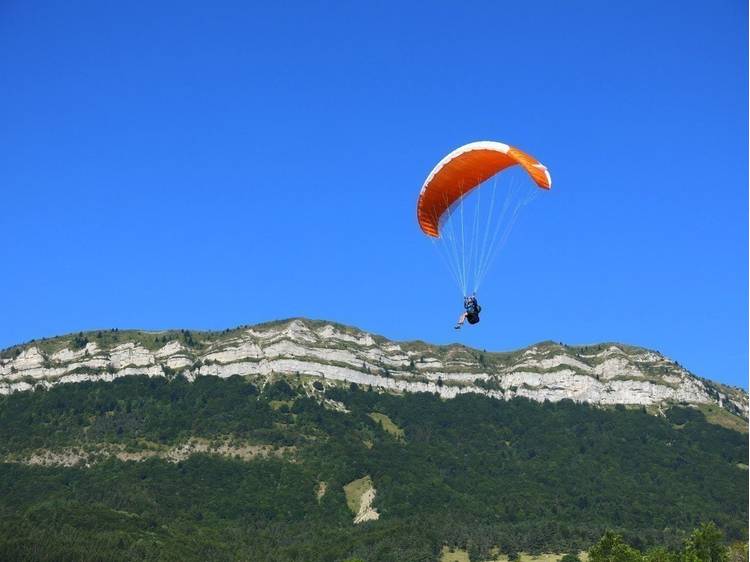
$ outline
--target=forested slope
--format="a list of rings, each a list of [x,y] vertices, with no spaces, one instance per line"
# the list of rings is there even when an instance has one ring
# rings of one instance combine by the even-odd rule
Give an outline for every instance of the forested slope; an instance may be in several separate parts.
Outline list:
[[[277,379],[261,388],[241,377],[195,379],[131,376],[111,382],[86,382],[0,397],[0,559],[154,559],[341,560],[355,556],[365,560],[437,560],[445,544],[467,549],[474,560],[486,559],[495,546],[503,552],[565,552],[588,548],[611,528],[636,547],[678,546],[689,531],[706,521],[714,521],[729,539],[747,539],[747,436],[707,422],[696,408],[671,408],[663,418],[638,409],[602,409],[570,402],[540,403],[518,398],[504,402],[469,393],[447,401],[430,393],[394,395],[352,385],[343,387],[302,377]],[[371,477],[378,519],[355,525],[343,486],[365,476]]]

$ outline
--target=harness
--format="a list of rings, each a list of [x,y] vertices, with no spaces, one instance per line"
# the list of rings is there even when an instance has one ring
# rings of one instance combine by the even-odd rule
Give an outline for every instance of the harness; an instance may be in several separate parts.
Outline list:
[[[481,308],[474,297],[468,297],[465,302],[465,307],[466,311],[470,314],[478,314],[481,310]]]

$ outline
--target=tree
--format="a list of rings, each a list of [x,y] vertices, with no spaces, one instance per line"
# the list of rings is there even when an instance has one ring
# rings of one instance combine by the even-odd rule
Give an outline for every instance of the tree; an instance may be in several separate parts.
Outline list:
[[[736,542],[729,547],[728,558],[729,562],[748,562],[748,543]]]
[[[73,350],[77,350],[82,349],[87,345],[89,341],[87,337],[85,337],[81,331],[79,334],[75,336],[71,342],[72,348]]]
[[[640,552],[626,544],[620,535],[608,530],[605,533],[597,544],[592,547],[589,552],[589,562],[642,562],[644,559]]]
[[[645,556],[645,560],[648,562],[679,562],[680,558],[679,553],[667,550],[663,547],[658,547],[648,551]]]
[[[728,549],[723,542],[723,534],[712,521],[704,524],[693,532],[685,542],[683,560],[686,562],[728,562]]]

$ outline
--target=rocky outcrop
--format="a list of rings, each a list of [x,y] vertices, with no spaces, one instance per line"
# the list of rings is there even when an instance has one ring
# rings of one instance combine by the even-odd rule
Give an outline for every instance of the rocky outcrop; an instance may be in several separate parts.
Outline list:
[[[57,450],[44,449],[36,450],[23,454],[10,454],[0,457],[0,462],[16,463],[30,465],[74,467],[72,466],[90,467],[97,463],[113,457],[123,461],[143,461],[153,458],[159,458],[172,463],[181,462],[196,454],[208,454],[249,461],[258,458],[281,457],[291,459],[296,450],[294,447],[276,447],[266,444],[262,445],[247,443],[213,442],[199,438],[192,438],[187,441],[170,447],[154,444],[150,447],[145,447],[138,450],[126,450],[123,446],[110,444],[87,444],[86,449],[79,447],[70,447]]]
[[[114,379],[128,375],[172,376],[178,372],[190,379],[200,376],[241,376],[301,375],[371,386],[397,392],[434,392],[448,399],[467,392],[482,393],[502,400],[520,396],[539,401],[567,399],[601,405],[624,404],[649,406],[670,403],[717,404],[735,414],[748,418],[748,400],[746,392],[698,378],[657,352],[630,346],[611,344],[579,347],[546,342],[512,353],[485,353],[458,345],[433,346],[419,342],[398,343],[351,328],[321,322],[298,319],[216,333],[160,332],[161,338],[146,332],[121,332],[113,343],[99,332],[51,339],[5,350],[0,359],[0,394],[49,387],[57,384]]]

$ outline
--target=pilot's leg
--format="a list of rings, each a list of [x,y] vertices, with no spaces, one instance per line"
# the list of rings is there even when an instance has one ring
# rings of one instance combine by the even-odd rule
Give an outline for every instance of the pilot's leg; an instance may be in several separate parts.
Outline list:
[[[456,329],[460,329],[466,319],[468,313],[464,312],[459,316],[458,322],[454,328]]]

